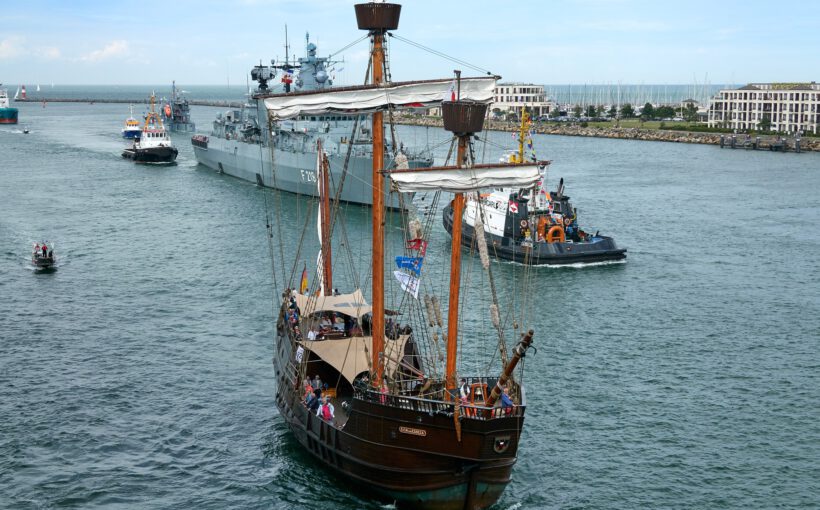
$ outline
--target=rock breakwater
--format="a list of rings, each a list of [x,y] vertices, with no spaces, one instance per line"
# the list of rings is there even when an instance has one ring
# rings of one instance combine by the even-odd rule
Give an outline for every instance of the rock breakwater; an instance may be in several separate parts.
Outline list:
[[[583,127],[578,124],[558,123],[534,123],[532,129],[533,133],[552,135],[610,138],[649,141],[719,145],[721,136],[728,137],[732,135],[728,134],[657,129],[610,127]],[[401,124],[436,127],[442,127],[442,119],[435,117],[413,116],[398,116],[395,121]],[[485,130],[505,131],[512,132],[518,131],[520,124],[493,120],[485,122]],[[803,137],[801,141],[801,151],[820,151],[820,138],[812,137]],[[772,137],[763,137],[767,144]],[[737,135],[739,140],[746,135]],[[794,140],[789,139],[790,146]]]

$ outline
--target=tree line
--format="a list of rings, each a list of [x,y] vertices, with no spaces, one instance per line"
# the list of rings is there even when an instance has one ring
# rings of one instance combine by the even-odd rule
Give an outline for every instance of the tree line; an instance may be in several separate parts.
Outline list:
[[[681,116],[684,120],[692,122],[697,120],[697,109],[691,102],[682,108],[677,108],[665,105],[656,107],[647,102],[639,111],[629,103],[623,104],[619,111],[614,104],[608,108],[604,106],[589,105],[585,108],[580,105],[575,105],[571,112],[576,119],[584,116],[590,118],[620,118],[624,119],[635,118],[639,118],[642,120],[656,120]],[[562,116],[562,112],[557,109],[553,109],[548,116],[554,119]]]

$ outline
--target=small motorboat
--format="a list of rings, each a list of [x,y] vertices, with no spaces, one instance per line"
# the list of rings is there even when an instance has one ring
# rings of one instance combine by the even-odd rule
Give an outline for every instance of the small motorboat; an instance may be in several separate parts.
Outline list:
[[[42,243],[35,243],[32,255],[32,264],[38,268],[44,269],[48,269],[53,267],[55,263],[55,257],[53,251],[53,246],[49,246],[46,241]]]

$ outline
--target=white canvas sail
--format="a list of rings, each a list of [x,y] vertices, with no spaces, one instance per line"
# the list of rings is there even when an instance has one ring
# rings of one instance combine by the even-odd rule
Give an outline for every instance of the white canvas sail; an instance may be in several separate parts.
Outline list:
[[[409,171],[395,171],[390,173],[390,177],[401,192],[417,192],[441,190],[456,193],[464,193],[483,189],[503,187],[516,188],[529,188],[536,184],[541,176],[540,169],[542,165],[534,164],[498,164],[494,165],[482,165],[469,168],[461,168],[451,167],[420,169]]]
[[[265,98],[264,102],[271,118],[275,120],[292,118],[299,115],[313,115],[331,112],[349,114],[363,114],[393,108],[411,108],[435,106],[441,103],[452,81],[447,79],[407,82],[388,83],[381,86],[371,86],[332,88],[320,91],[291,94],[281,94]],[[496,77],[461,78],[460,89],[460,99],[488,103],[492,101]]]

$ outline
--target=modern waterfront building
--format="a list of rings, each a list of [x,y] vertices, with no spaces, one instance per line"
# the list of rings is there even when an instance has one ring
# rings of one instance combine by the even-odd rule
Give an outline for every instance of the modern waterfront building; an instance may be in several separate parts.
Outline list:
[[[522,83],[498,83],[495,88],[494,93],[494,100],[491,107],[494,112],[502,113],[513,112],[520,112],[522,107],[527,107],[531,115],[535,117],[547,115],[558,106],[555,102],[548,99],[543,85],[539,85]]]
[[[708,113],[708,127],[723,127],[740,130],[754,130],[765,117],[770,123],[770,130],[782,132],[808,132],[817,133],[820,122],[820,84],[811,83],[751,83],[741,88],[720,90],[710,101]]]

